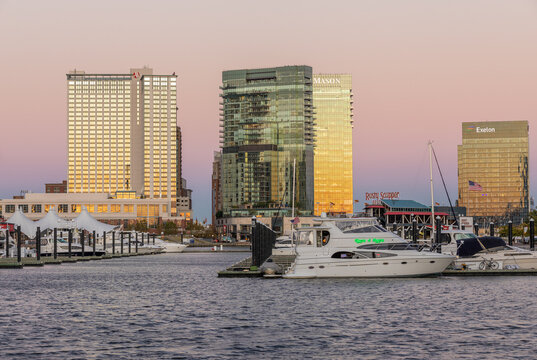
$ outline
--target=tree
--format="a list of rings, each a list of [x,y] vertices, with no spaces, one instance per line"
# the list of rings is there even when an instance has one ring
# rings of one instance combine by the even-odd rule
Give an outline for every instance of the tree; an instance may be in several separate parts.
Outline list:
[[[175,222],[171,221],[167,221],[164,225],[164,232],[166,235],[170,235],[177,234],[178,230],[177,229],[177,225]]]

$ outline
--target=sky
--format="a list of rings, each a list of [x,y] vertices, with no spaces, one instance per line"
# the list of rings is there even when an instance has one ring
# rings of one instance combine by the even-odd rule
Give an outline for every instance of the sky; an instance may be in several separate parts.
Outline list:
[[[213,152],[219,148],[219,87],[223,70],[309,64],[315,73],[349,73],[353,75],[354,113],[353,146],[354,198],[363,206],[366,192],[400,192],[400,198],[430,203],[428,150],[427,143],[432,140],[452,201],[457,198],[457,145],[461,143],[461,123],[465,121],[528,120],[530,125],[530,196],[536,196],[537,184],[537,145],[534,140],[537,123],[537,0],[444,0],[261,1],[10,1],[0,0],[0,198],[9,198],[23,190],[44,193],[44,183],[64,181],[67,171],[67,127],[66,72],[75,69],[93,73],[127,73],[131,67],[151,66],[158,75],[176,73],[178,77],[178,123],[183,133],[183,175],[193,192],[194,217],[203,220],[211,215],[211,179]],[[435,201],[448,204],[440,180],[435,180]]]

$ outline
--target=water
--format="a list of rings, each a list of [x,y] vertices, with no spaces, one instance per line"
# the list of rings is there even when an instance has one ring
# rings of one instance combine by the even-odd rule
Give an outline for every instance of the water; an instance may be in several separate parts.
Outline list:
[[[111,358],[164,359],[172,358],[235,359],[304,359],[433,358],[437,359],[534,358],[537,350],[537,301],[534,297],[537,277],[440,278],[383,280],[302,280],[230,278],[217,278],[216,272],[245,257],[245,253],[182,253],[120,259],[0,271],[0,359],[100,359]]]

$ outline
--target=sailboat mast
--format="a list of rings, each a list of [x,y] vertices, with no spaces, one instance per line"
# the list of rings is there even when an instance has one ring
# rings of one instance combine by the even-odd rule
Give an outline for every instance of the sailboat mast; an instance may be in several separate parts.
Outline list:
[[[432,239],[434,242],[435,234],[435,221],[434,200],[434,193],[433,182],[432,161],[432,141],[429,141],[428,145],[429,149],[430,167],[430,181],[431,201],[431,215],[432,235]]]
[[[293,165],[293,180],[292,199],[292,216],[293,220],[292,229],[294,229],[295,210],[295,195],[296,177],[296,158],[294,158]]]

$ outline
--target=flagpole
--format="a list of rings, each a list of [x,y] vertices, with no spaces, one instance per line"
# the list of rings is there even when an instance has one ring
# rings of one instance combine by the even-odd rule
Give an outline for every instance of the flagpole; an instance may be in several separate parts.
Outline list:
[[[432,235],[432,241],[434,241],[435,237],[435,224],[434,197],[433,181],[432,166],[432,143],[430,140],[428,145],[429,147],[430,168],[430,181],[431,201],[431,215]]]

